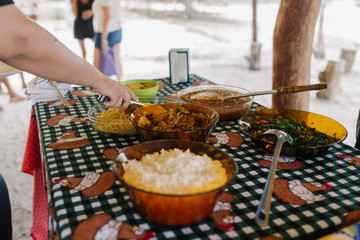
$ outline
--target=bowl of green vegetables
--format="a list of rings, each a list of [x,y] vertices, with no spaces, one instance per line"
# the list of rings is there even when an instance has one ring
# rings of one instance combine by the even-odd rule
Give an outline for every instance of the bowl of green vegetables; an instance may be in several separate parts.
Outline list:
[[[239,125],[242,132],[250,138],[258,146],[267,151],[273,152],[276,144],[276,142],[266,141],[263,137],[263,133],[270,129],[277,129],[286,132],[291,141],[292,145],[288,147],[283,147],[281,153],[283,155],[296,156],[307,156],[320,154],[326,151],[334,145],[344,141],[347,136],[347,131],[345,127],[337,121],[325,116],[318,114],[300,110],[282,109],[268,109],[249,112],[240,118]]]

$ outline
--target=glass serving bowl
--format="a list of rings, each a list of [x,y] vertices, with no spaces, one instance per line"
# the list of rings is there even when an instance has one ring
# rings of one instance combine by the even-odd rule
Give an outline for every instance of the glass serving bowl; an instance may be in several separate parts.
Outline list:
[[[115,136],[129,136],[139,134],[135,128],[131,123],[129,119],[131,113],[140,107],[131,107],[122,114],[121,118],[101,118],[100,114],[109,109],[102,103],[98,103],[88,110],[88,115],[91,125],[94,129],[94,130],[103,135],[108,136],[114,135]],[[155,96],[151,97],[145,96],[141,96],[137,98],[139,98],[139,102],[144,103],[156,104],[163,103],[173,103],[178,100],[164,96]]]
[[[201,142],[205,142],[209,134],[218,121],[219,120],[219,116],[215,110],[211,108],[200,105],[187,103],[167,103],[163,104],[157,104],[149,106],[144,107],[133,112],[130,117],[130,121],[137,130],[141,136],[143,141],[159,140],[164,139],[179,139],[197,141]],[[158,107],[162,107],[166,109],[173,109],[179,107],[183,107],[192,113],[201,113],[205,116],[208,115],[207,124],[196,129],[192,130],[191,129],[182,131],[170,131],[153,130],[149,128],[142,127],[142,126],[139,122],[140,117],[144,116],[144,114],[148,115],[150,114],[157,115],[157,111]]]
[[[219,100],[201,100],[189,99],[190,96],[196,94],[200,92],[212,92],[214,91],[220,95],[227,96],[225,95],[244,93],[249,93],[250,91],[239,87],[223,85],[206,85],[202,86],[197,86],[189,87],[179,91],[177,95],[179,101],[182,102],[193,103],[202,105],[210,107],[217,111],[221,120],[231,120],[238,119],[249,111],[252,105],[254,96],[244,98],[230,99],[226,100],[222,102]]]
[[[170,139],[168,140],[160,140],[141,143],[124,149],[124,153],[129,161],[133,161],[140,160],[143,155],[159,152],[163,149],[167,150],[176,148],[185,151],[188,149],[197,155],[201,155],[205,154],[214,160],[218,160],[222,163],[222,167],[225,168],[227,180],[225,184],[215,189],[208,191],[195,194],[184,194],[180,195],[164,194],[146,191],[135,187],[125,182],[123,178],[124,173],[119,165],[121,161],[115,161],[112,167],[113,172],[120,181],[125,184],[128,193],[136,211],[146,220],[157,223],[167,225],[187,225],[201,220],[208,216],[212,212],[218,197],[233,178],[237,171],[237,165],[233,159],[227,154],[219,149],[207,144],[193,141]]]
[[[272,151],[277,144],[261,140],[250,135],[249,130],[250,126],[261,120],[265,119],[269,116],[280,114],[295,121],[300,122],[304,121],[306,125],[312,128],[316,128],[317,131],[324,133],[329,136],[335,136],[337,140],[329,144],[323,145],[303,147],[289,147],[283,146],[281,153],[282,155],[297,156],[308,156],[320,154],[326,151],[334,145],[344,141],[347,136],[347,131],[345,127],[338,122],[332,119],[322,115],[314,113],[299,110],[283,109],[269,109],[265,110],[252,111],[240,118],[239,123],[240,128],[244,134],[251,138],[252,141],[258,146],[268,151]]]
[[[130,113],[125,114],[125,113],[121,114],[121,118],[114,117],[108,118],[102,118],[100,114],[106,111],[111,110],[102,103],[99,103],[94,106],[88,111],[88,115],[91,125],[95,131],[103,135],[109,136],[110,135],[119,135],[124,136],[137,134],[136,130],[130,122],[129,119]],[[112,109],[116,111],[116,109]]]

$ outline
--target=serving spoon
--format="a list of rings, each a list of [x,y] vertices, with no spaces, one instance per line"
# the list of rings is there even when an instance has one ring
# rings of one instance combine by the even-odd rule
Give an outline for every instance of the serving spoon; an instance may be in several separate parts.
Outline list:
[[[123,164],[128,163],[129,160],[127,158],[124,152],[121,152],[115,159],[113,163],[112,171],[115,176],[118,177],[118,178],[123,176],[124,172]]]
[[[270,129],[265,132],[262,136],[264,140],[270,143],[274,143],[276,139],[276,145],[274,153],[270,170],[268,175],[266,184],[258,207],[256,212],[255,221],[260,227],[264,227],[268,225],[270,212],[272,194],[273,192],[274,178],[275,178],[278,161],[280,155],[281,149],[284,143],[287,143],[291,145],[291,140],[284,131],[274,129]],[[264,218],[260,218],[264,215],[265,214]]]
[[[190,96],[190,99],[194,99],[198,100],[205,99],[219,99],[220,101],[224,101],[228,99],[238,98],[252,96],[260,95],[273,94],[278,94],[293,93],[306,91],[315,90],[319,90],[327,88],[327,84],[325,83],[319,83],[321,84],[302,85],[298,86],[294,86],[280,87],[276,89],[264,91],[245,93],[238,94],[228,95],[223,96],[216,92],[208,91],[204,92],[200,92],[196,94]]]

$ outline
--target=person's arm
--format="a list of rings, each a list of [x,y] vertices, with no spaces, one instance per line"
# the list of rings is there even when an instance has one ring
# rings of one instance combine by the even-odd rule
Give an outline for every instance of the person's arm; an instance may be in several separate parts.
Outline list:
[[[90,9],[83,11],[82,14],[81,18],[84,20],[86,20],[90,19],[93,15],[93,11]]]
[[[94,67],[71,51],[60,42],[53,36],[34,22],[26,18],[17,8],[14,4],[0,7],[0,60],[14,67],[44,78],[57,81],[92,87],[98,93],[108,96],[111,101],[104,103],[108,106],[115,107],[120,107],[120,111],[128,107],[130,99],[138,100],[130,89],[119,84],[101,73]]]
[[[103,30],[101,34],[101,49],[103,50],[107,50],[109,48],[107,39],[108,35],[108,27],[111,15],[110,14],[110,7],[108,6],[104,6],[102,7],[103,13]]]
[[[78,11],[77,0],[70,0],[70,3],[72,11],[76,19],[80,16],[78,16]]]

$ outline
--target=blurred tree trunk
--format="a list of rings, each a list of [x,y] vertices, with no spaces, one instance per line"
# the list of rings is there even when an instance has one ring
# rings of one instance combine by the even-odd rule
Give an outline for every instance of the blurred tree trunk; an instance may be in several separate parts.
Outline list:
[[[253,42],[257,42],[257,0],[252,0],[253,6],[252,5],[253,11],[252,27],[253,33]]]
[[[252,20],[252,34],[253,32],[252,41],[250,55],[251,56],[245,56],[245,57],[249,63],[249,69],[252,70],[259,70],[260,68],[260,62],[261,44],[257,42],[257,0],[252,0],[253,17]]]
[[[275,26],[273,44],[273,88],[309,84],[310,80],[310,67],[312,51],[314,31],[322,0],[282,0],[280,6]],[[309,92],[301,92],[303,93],[281,94],[274,94],[272,97],[272,107],[282,109],[286,108],[290,109],[309,110]]]
[[[325,57],[325,50],[324,37],[323,30],[324,14],[325,4],[323,3],[320,9],[319,23],[318,36],[317,43],[313,51],[314,52],[314,56],[319,59],[324,59]]]
[[[183,0],[185,1],[184,5],[185,3],[185,10],[188,18],[191,19],[193,16],[193,7],[192,7],[194,0]]]
[[[147,0],[147,15],[150,16],[152,15],[151,6],[151,0]]]

